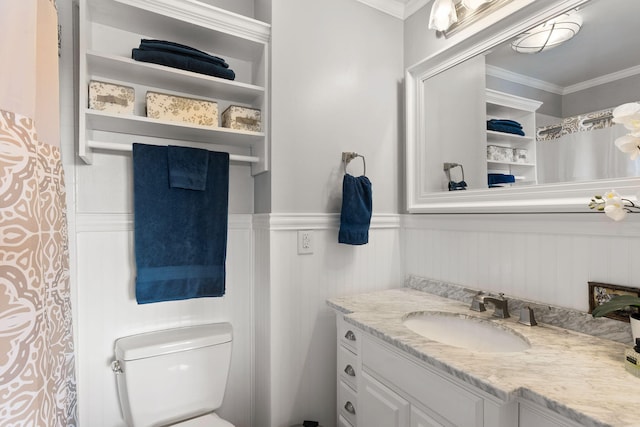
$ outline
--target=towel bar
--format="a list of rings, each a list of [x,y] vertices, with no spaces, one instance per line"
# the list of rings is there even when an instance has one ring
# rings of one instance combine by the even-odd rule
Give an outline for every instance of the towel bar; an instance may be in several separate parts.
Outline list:
[[[112,143],[89,140],[86,145],[91,148],[106,150],[115,151],[132,152],[132,144]],[[244,162],[251,163],[255,163],[259,162],[259,158],[254,156],[246,156],[242,155],[230,154],[228,159],[231,161]]]
[[[357,157],[361,157],[363,162],[363,175],[367,176],[366,175],[366,161],[364,156],[359,154],[355,152],[342,152],[342,157],[344,173],[346,174],[347,173],[346,169],[349,162]]]

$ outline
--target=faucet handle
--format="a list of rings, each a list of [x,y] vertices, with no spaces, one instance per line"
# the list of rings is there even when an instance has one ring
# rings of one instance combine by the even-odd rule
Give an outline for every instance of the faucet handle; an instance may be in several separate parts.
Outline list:
[[[482,296],[485,294],[481,291],[479,291],[472,299],[470,310],[475,311],[481,312],[486,311],[486,309]]]
[[[524,324],[529,326],[533,326],[537,325],[537,323],[535,319],[534,312],[532,308],[528,306],[526,306],[521,308],[520,313],[519,323]]]

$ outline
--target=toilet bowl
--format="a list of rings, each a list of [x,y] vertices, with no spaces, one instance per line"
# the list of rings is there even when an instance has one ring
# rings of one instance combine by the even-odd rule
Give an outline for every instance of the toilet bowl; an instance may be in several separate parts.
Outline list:
[[[124,419],[129,427],[173,426],[190,427],[234,427],[213,412],[221,406],[228,378],[232,345],[232,328],[228,322],[157,331],[120,338],[115,342],[115,360],[112,365],[116,378],[119,399]]]

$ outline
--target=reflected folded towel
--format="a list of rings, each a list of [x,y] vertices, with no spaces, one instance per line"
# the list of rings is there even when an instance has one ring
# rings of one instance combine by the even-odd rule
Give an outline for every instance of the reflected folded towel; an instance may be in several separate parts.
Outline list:
[[[136,299],[139,304],[204,297],[219,297],[225,295],[225,270],[228,212],[229,153],[209,152],[205,188],[202,192],[170,187],[168,147],[139,144],[133,144],[134,200],[134,229],[136,269]]]
[[[366,176],[354,177],[345,173],[343,180],[343,193],[339,235],[339,243],[355,245],[362,245],[368,243],[368,234],[372,212],[372,188],[370,180]]]
[[[493,119],[487,121],[487,129],[490,130],[499,132],[515,134],[525,136],[525,134],[522,129],[522,125],[516,121],[504,119]]]
[[[167,148],[170,188],[178,188],[203,191],[206,187],[206,183],[208,168],[209,153],[207,150],[185,147],[169,146]]]
[[[191,47],[170,41],[147,39],[142,39],[140,43],[140,48],[144,50],[152,50],[169,52],[191,57],[215,64],[227,68],[230,67],[223,58],[207,54],[207,53]]]
[[[495,185],[499,184],[510,183],[514,183],[515,179],[514,175],[502,174],[490,174],[492,173],[488,174],[488,183],[489,187],[495,186]]]
[[[518,122],[513,120],[507,119],[493,119],[486,121],[489,123],[516,127],[521,129],[522,125]]]
[[[235,74],[233,70],[216,64],[199,59],[178,54],[164,51],[140,49],[134,48],[132,51],[132,58],[137,61],[153,63],[194,72],[231,80],[235,80]]]

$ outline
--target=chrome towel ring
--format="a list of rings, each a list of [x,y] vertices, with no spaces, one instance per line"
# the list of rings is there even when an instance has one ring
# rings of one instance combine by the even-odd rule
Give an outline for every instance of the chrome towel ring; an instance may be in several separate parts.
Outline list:
[[[347,174],[347,166],[349,162],[357,157],[358,157],[362,158],[363,164],[363,175],[366,175],[366,161],[364,156],[359,154],[355,152],[342,152],[342,157],[344,173]]]

